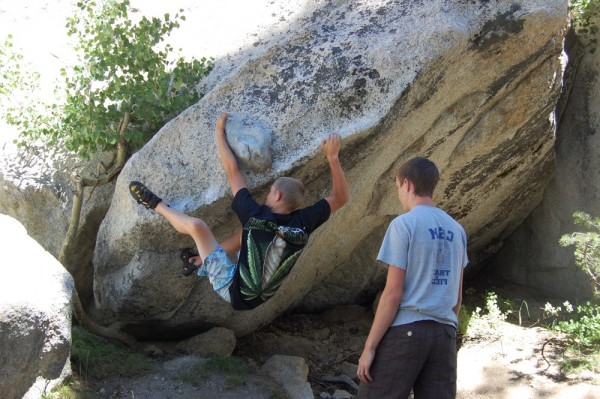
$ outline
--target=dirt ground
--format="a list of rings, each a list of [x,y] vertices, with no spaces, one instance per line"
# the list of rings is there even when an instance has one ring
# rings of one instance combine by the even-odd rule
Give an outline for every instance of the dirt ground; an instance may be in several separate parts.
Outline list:
[[[308,378],[316,398],[342,390],[354,396],[357,392],[349,384],[328,382],[328,378],[345,374],[353,377],[354,370],[372,321],[373,313],[370,305],[364,306],[353,305],[331,309],[318,314],[305,314],[297,313],[285,315],[252,335],[239,339],[234,355],[245,359],[251,367],[245,375],[234,377],[221,372],[202,377],[201,383],[192,384],[179,378],[197,359],[185,356],[166,355],[151,359],[156,369],[141,377],[125,378],[114,376],[96,381],[81,381],[99,398],[264,398],[269,399],[286,398],[284,390],[259,369],[274,354],[303,357],[309,366]],[[514,323],[500,321],[475,333],[459,337],[458,372],[458,399],[563,399],[600,399],[600,374],[585,372],[565,375],[560,366],[564,348],[558,335],[539,326],[522,327]],[[489,290],[494,290],[500,298],[510,298],[513,303],[527,302],[528,312],[523,311],[522,324],[536,324],[546,299],[535,298],[535,294],[514,286],[502,286],[487,282]],[[481,294],[474,294],[476,298],[481,298]]]

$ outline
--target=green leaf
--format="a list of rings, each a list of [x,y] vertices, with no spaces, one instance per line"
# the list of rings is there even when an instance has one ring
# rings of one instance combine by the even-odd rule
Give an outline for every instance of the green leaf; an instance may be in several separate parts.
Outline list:
[[[87,0],[77,2],[78,12],[66,20],[65,26],[68,34],[75,41],[78,63],[70,68],[61,68],[60,73],[63,92],[57,92],[60,101],[54,104],[40,106],[35,94],[37,83],[32,79],[38,76],[23,68],[22,55],[12,50],[11,35],[0,49],[0,96],[8,98],[21,92],[28,94],[28,101],[17,106],[13,101],[0,102],[0,109],[12,109],[6,120],[20,129],[23,140],[32,141],[45,137],[65,141],[71,149],[79,151],[81,155],[93,154],[99,147],[116,144],[118,140],[106,134],[120,118],[120,112],[128,111],[133,114],[125,139],[138,145],[141,140],[148,140],[165,123],[188,107],[199,98],[194,86],[212,67],[212,60],[203,59],[177,63],[177,70],[171,70],[172,46],[155,47],[179,25],[180,16],[174,19],[167,14],[164,19],[144,17],[135,24],[128,16],[129,0],[109,0],[98,3]],[[49,121],[42,126],[39,122],[41,111],[48,113],[43,117]],[[168,90],[168,83],[172,78],[174,82],[172,91]]]

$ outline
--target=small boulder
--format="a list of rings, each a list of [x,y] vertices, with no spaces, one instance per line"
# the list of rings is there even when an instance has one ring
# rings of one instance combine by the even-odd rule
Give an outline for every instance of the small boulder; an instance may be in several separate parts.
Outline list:
[[[243,115],[233,114],[227,119],[226,128],[227,140],[232,150],[244,164],[248,166],[255,171],[263,171],[269,169],[272,163],[271,154],[271,150],[272,134],[270,129],[257,120]]]
[[[74,284],[71,276],[58,261],[29,236],[23,226],[17,220],[5,215],[0,215],[0,294],[0,352],[1,356],[0,381],[0,398],[39,398],[59,384],[71,373],[69,356],[71,347],[71,300]]]

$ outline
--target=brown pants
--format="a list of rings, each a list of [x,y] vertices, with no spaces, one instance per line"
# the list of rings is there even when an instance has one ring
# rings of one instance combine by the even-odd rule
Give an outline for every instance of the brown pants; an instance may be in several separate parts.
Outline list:
[[[454,327],[432,321],[420,321],[408,324],[392,327],[387,331],[377,349],[374,361],[370,369],[373,381],[368,384],[361,383],[358,392],[358,399],[407,399],[412,389],[415,399],[454,399],[456,395],[457,360],[456,345],[456,331]]]

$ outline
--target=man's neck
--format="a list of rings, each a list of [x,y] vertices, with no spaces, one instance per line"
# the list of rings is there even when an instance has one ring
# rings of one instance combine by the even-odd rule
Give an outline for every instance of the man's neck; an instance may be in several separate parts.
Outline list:
[[[278,204],[274,204],[276,205],[270,207],[272,213],[280,214],[284,214],[283,215],[291,213],[292,212],[288,210],[287,207],[282,206],[278,206]]]
[[[409,200],[409,209],[407,210],[411,210],[417,206],[423,205],[424,206],[430,206],[434,207],[436,206],[431,197],[428,197],[424,196],[424,197],[413,195]]]

